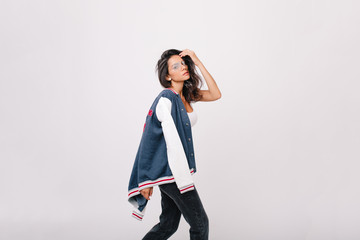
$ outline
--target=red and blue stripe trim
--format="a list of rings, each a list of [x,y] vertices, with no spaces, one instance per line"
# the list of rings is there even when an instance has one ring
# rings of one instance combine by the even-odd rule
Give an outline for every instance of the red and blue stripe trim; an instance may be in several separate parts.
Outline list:
[[[173,93],[178,94],[176,91],[170,88],[165,88],[172,91]]]

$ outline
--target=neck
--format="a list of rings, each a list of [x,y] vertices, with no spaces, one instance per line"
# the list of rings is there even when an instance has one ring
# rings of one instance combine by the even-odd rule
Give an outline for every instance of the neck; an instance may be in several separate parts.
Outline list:
[[[182,92],[183,87],[184,83],[185,82],[172,82],[171,87],[169,87],[173,89],[181,96],[179,97],[183,97]]]

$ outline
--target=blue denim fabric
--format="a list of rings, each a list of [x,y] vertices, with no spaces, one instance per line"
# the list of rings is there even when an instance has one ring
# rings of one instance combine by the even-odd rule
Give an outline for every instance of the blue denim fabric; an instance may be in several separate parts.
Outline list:
[[[160,222],[153,227],[145,236],[142,240],[163,240],[167,239],[175,233],[179,225],[181,213],[190,226],[190,240],[208,240],[209,230],[209,222],[195,186],[194,190],[181,194],[175,183],[170,183],[168,184],[160,185],[159,188],[161,193],[162,201],[161,199],[162,212],[159,218]]]

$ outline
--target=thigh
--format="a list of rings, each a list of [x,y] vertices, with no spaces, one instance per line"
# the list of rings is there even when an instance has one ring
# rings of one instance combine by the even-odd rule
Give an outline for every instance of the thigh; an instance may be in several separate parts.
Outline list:
[[[171,197],[165,192],[160,188],[161,196],[161,202],[162,212],[160,216],[160,222],[165,225],[177,226],[179,223],[181,215],[181,211],[179,209],[177,205]]]
[[[208,224],[208,218],[201,201],[198,193],[196,187],[194,187],[194,190],[181,194],[175,183],[167,184],[161,186],[161,190],[173,200],[177,207],[181,212],[186,220],[192,227],[197,228],[206,228]]]
[[[143,240],[157,240],[157,239],[161,240],[170,238],[176,231],[178,227],[180,221],[181,215],[181,213],[177,206],[170,196],[169,196],[163,191],[162,191],[160,187],[161,197],[161,204],[162,210],[161,214],[159,218],[160,220],[158,224],[157,224],[144,236]]]

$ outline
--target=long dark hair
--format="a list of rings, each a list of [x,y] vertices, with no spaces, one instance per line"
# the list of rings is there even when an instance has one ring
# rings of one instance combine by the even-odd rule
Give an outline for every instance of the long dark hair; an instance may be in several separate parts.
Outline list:
[[[190,76],[190,78],[184,82],[184,86],[183,87],[182,92],[187,102],[195,102],[201,99],[200,90],[203,84],[199,75],[196,70],[195,65],[190,56],[187,55],[182,58],[188,67],[188,71]],[[181,51],[174,49],[170,49],[163,52],[160,59],[158,61],[156,66],[156,70],[158,73],[158,77],[161,85],[165,88],[171,87],[171,81],[166,80],[166,75],[169,75],[168,68],[168,61],[170,57],[174,55],[178,55]]]

